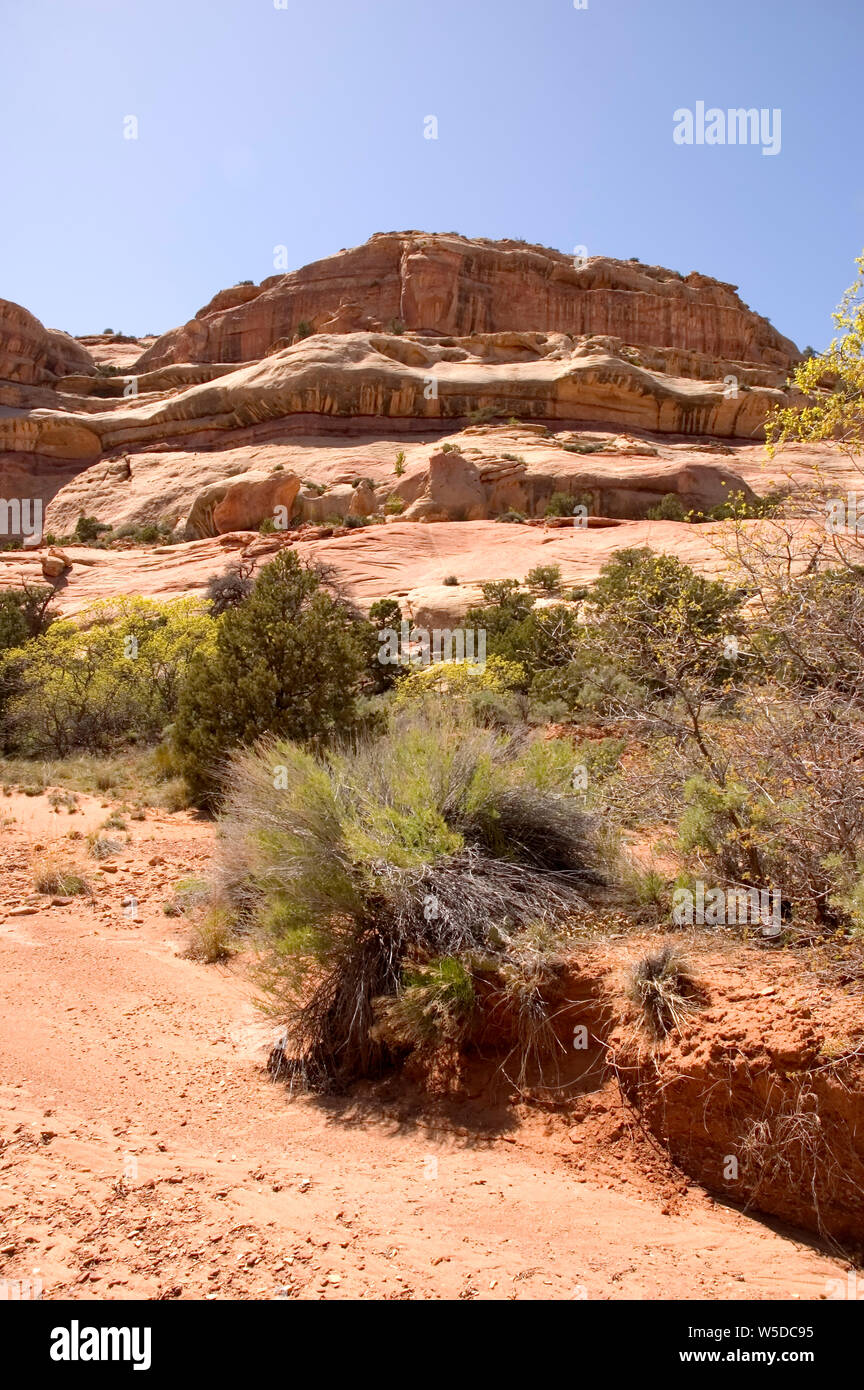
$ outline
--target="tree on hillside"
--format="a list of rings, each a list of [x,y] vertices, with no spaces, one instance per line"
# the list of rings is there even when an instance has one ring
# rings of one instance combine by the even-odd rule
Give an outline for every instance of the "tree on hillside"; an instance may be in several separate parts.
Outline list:
[[[308,744],[321,743],[350,728],[356,717],[356,701],[369,650],[368,625],[345,603],[325,591],[319,570],[301,565],[293,549],[281,552],[260,574],[249,597],[219,617],[214,647],[195,656],[183,688],[171,737],[179,768],[197,804],[211,809],[218,800],[226,755],[239,745],[250,745],[267,732]]]

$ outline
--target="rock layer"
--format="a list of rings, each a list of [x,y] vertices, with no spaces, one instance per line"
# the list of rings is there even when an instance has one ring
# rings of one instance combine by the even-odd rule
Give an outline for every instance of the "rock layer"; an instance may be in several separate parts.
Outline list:
[[[33,315],[21,306],[10,301],[0,299],[0,379],[29,384],[53,383],[57,378],[74,372],[86,375],[96,375],[96,366],[87,350],[75,339],[57,330],[49,330]]]
[[[259,286],[240,286],[221,292],[188,323],[162,336],[140,357],[140,370],[173,362],[243,362],[261,358],[277,344],[305,331],[345,333],[398,326],[421,333],[460,336],[511,331],[618,336],[630,344],[691,350],[724,359],[787,368],[797,355],[795,345],[742,303],[734,286],[694,272],[686,276],[664,268],[594,256],[581,264],[559,251],[511,240],[496,241],[413,232],[376,234],[366,244],[310,264],[290,274],[269,277]]]
[[[778,388],[748,383],[745,368],[729,382],[684,379],[643,366],[635,349],[629,353],[614,339],[574,339],[558,334],[501,334],[447,343],[417,336],[354,333],[311,337],[262,360],[195,385],[169,386],[106,400],[65,395],[57,397],[58,410],[38,406],[0,418],[0,450],[29,451],[90,461],[101,451],[177,442],[206,444],[222,433],[278,420],[290,427],[291,417],[327,417],[338,429],[379,429],[383,420],[413,423],[420,428],[487,414],[532,420],[605,424],[619,422],[631,429],[749,439],[761,435],[767,412],[785,397]]]

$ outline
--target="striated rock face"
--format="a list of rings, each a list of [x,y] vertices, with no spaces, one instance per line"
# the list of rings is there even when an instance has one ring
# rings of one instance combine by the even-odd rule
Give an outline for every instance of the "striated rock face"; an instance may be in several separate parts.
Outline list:
[[[215,484],[203,490],[195,499],[186,524],[186,534],[189,539],[209,537],[226,533],[256,529],[265,517],[273,517],[276,507],[285,507],[287,520],[291,518],[295,500],[301,485],[300,479],[293,473],[280,472],[269,476],[251,473]]]
[[[403,421],[420,428],[466,419],[477,411],[538,421],[620,422],[631,429],[744,438],[760,436],[768,409],[785,399],[778,387],[748,383],[748,376],[761,380],[765,373],[736,368],[734,391],[720,380],[678,378],[643,365],[637,349],[626,349],[615,339],[573,339],[561,334],[500,334],[448,340],[365,333],[311,337],[260,361],[196,385],[108,399],[62,396],[63,411],[35,406],[24,413],[0,416],[0,450],[28,451],[89,462],[102,450],[139,448],[168,441],[205,444],[221,434],[280,420],[285,428],[309,428],[311,418],[329,417],[332,429],[379,430],[382,420]],[[149,374],[138,381],[142,388],[150,384]]]
[[[221,292],[188,323],[160,337],[139,358],[139,371],[174,362],[246,362],[262,358],[277,345],[290,344],[303,324],[315,332],[340,333],[401,327],[418,333],[462,337],[506,331],[560,333],[571,336],[612,335],[632,345],[693,351],[724,361],[763,364],[785,370],[798,356],[796,347],[741,301],[734,286],[694,272],[686,276],[664,268],[594,256],[579,266],[563,252],[513,241],[470,240],[455,234],[379,233],[363,245],[313,263],[287,275],[269,277],[259,286],[238,286]]]
[[[639,466],[633,462],[588,466],[576,462],[560,465],[554,470],[530,471],[525,463],[491,459],[474,462],[458,451],[432,453],[426,475],[416,476],[395,488],[397,495],[413,498],[402,514],[403,520],[428,522],[485,520],[515,511],[531,517],[542,514],[553,493],[567,493],[593,516],[634,519],[642,518],[668,494],[677,496],[684,512],[710,510],[737,494],[752,501],[753,491],[737,472],[713,464],[681,461]]]
[[[22,307],[0,300],[0,496],[41,499],[49,533],[69,535],[81,511],[113,526],[159,523],[198,539],[255,529],[279,507],[315,526],[401,512],[407,521],[480,523],[515,511],[537,520],[556,491],[588,502],[593,520],[642,518],[667,493],[676,493],[685,511],[710,509],[732,491],[748,492],[736,469],[749,440],[761,440],[767,412],[790,399],[784,384],[796,347],[741,302],[732,286],[701,276],[597,257],[579,266],[562,253],[519,242],[393,232],[289,274],[223,290],[186,325],[154,341],[105,332],[80,342],[48,330]],[[728,472],[697,457],[706,450],[736,456]],[[461,453],[441,448],[447,438]]]
[[[57,330],[49,330],[34,316],[21,306],[10,301],[0,300],[0,379],[28,384],[53,384],[56,378],[72,373],[96,375],[96,365],[87,350],[75,339]]]

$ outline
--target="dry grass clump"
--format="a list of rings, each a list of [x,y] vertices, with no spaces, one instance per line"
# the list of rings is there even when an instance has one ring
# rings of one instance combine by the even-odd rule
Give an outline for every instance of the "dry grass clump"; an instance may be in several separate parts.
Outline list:
[[[223,909],[213,906],[192,926],[188,947],[184,953],[187,958],[206,964],[212,964],[222,962],[230,958],[235,952],[230,916]]]
[[[122,851],[125,847],[124,843],[119,839],[96,832],[92,832],[88,837],[88,852],[95,860],[104,860]]]
[[[48,802],[52,809],[59,812],[61,809],[65,809],[69,814],[73,814],[78,808],[78,797],[74,793],[59,789],[52,789],[48,794]]]
[[[32,873],[34,886],[37,892],[48,895],[68,897],[91,893],[91,887],[83,870],[74,862],[63,859],[57,852],[49,852],[34,861]]]
[[[818,1229],[824,1233],[823,1206],[837,1200],[837,1194],[850,1179],[848,1160],[836,1152],[820,1112],[820,1102],[810,1078],[805,1076],[792,1082],[792,1090],[773,1106],[767,1103],[762,1115],[750,1117],[737,1150],[750,1200],[758,1203],[761,1194],[775,1187],[792,1192],[808,1192],[813,1204]]]
[[[674,947],[666,947],[659,952],[646,956],[634,966],[631,979],[630,997],[640,1010],[645,1024],[655,1037],[664,1037],[674,1028],[678,1031],[687,1015],[695,1011],[698,991],[679,952]]]
[[[165,903],[163,907],[164,914],[169,917],[176,917],[184,915],[201,906],[208,901],[211,895],[210,884],[204,879],[192,877],[178,881],[175,885],[171,896]]]
[[[305,1085],[327,1089],[378,1070],[402,1048],[427,1047],[470,1034],[473,990],[519,960],[538,929],[552,936],[584,902],[584,891],[598,881],[593,865],[593,825],[576,803],[559,749],[528,743],[523,735],[477,727],[463,709],[421,707],[399,713],[385,735],[318,758],[285,741],[269,740],[234,757],[221,829],[223,869],[220,894],[260,947],[264,979],[287,1023],[285,1037],[270,1061],[273,1072]]]

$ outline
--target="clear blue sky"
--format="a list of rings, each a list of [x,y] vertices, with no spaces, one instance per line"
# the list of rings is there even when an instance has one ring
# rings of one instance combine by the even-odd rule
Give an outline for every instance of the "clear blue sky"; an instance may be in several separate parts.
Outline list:
[[[0,222],[0,293],[68,332],[160,332],[185,321],[221,287],[273,274],[273,246],[285,244],[291,268],[363,241],[373,232],[414,228],[528,240],[705,272],[739,285],[743,298],[799,343],[822,347],[831,335],[830,312],[854,273],[853,258],[864,246],[862,107],[863,0],[589,0],[585,11],[566,0],[291,0],[283,10],[271,0],[0,0],[4,63],[0,110],[3,195]],[[782,109],[782,150],[773,158],[756,147],[675,145],[672,112],[702,100],[709,106]],[[139,118],[138,141],[122,138],[126,115]],[[427,115],[438,118],[438,141],[422,138]]]

